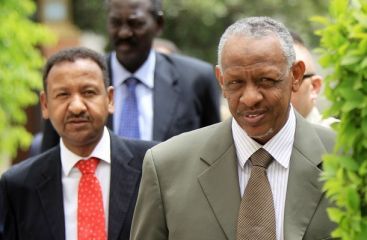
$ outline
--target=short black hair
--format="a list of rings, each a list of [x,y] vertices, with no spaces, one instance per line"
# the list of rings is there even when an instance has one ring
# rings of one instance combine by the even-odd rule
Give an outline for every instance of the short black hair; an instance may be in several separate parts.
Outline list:
[[[162,0],[150,0],[151,2],[152,7],[151,11],[152,13],[155,17],[160,16],[164,13],[163,12]],[[112,0],[105,0],[105,5],[107,9],[109,9],[109,5],[111,1]]]
[[[74,62],[79,59],[89,59],[96,63],[100,68],[102,72],[104,84],[106,89],[110,85],[109,80],[107,68],[106,59],[100,54],[90,49],[83,47],[76,47],[72,48],[67,48],[62,50],[58,52],[53,55],[48,59],[43,71],[43,87],[46,92],[47,90],[47,78],[49,73],[53,66],[59,63],[64,62]]]

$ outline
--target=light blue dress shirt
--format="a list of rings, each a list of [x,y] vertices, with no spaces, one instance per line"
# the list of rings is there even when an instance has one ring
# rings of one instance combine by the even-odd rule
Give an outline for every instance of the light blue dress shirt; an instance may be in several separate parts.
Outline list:
[[[152,140],[153,134],[153,100],[154,78],[154,73],[156,61],[156,53],[152,49],[147,59],[144,63],[135,73],[131,73],[122,66],[118,61],[115,52],[112,53],[111,58],[112,75],[114,91],[114,101],[115,109],[113,117],[113,130],[117,135],[120,119],[124,116],[121,116],[123,103],[127,95],[127,87],[123,82],[128,78],[132,76],[140,80],[142,82],[136,88],[137,101],[139,114],[139,120],[140,138],[144,140]]]

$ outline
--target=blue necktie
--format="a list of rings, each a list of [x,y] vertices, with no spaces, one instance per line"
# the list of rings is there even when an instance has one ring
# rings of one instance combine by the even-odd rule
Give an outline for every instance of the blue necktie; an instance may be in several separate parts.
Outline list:
[[[129,138],[133,138],[140,139],[139,120],[139,115],[137,102],[136,91],[136,87],[138,83],[139,85],[139,80],[133,77],[129,77],[129,78],[125,80],[124,84],[126,84],[127,88],[127,96],[123,104],[118,135]]]

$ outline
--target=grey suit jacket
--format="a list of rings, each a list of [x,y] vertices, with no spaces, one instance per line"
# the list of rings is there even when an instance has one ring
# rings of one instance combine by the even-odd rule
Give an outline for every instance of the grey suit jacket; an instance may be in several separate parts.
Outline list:
[[[238,212],[241,199],[239,189],[236,153],[231,130],[231,118],[225,122],[180,135],[156,146],[147,152],[144,160],[142,180],[134,215],[131,236],[131,240],[162,240],[166,239],[179,240],[234,240],[236,236],[236,229]],[[332,149],[334,141],[334,134],[330,130],[319,127],[313,126],[297,115],[294,147],[291,154],[290,169],[285,207],[284,228],[284,240],[306,240],[329,239],[330,233],[334,226],[328,218],[325,209],[329,205],[322,190],[322,184],[318,179],[321,172],[321,156]]]
[[[65,239],[65,227],[61,173],[60,147],[56,146],[48,151],[33,158],[28,159],[15,166],[3,174],[0,183],[0,225],[4,226],[4,240],[61,240]],[[143,157],[147,149],[154,145],[149,142],[119,139],[116,135],[111,134],[111,173],[108,234],[108,239],[113,240],[124,240],[129,239],[130,227],[141,176],[141,166]]]

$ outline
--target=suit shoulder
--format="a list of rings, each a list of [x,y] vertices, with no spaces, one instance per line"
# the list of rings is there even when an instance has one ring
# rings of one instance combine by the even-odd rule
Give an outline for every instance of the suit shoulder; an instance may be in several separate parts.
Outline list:
[[[336,134],[333,130],[327,127],[323,126],[319,124],[312,124],[316,132],[323,143],[329,152],[331,152],[332,151],[335,144]]]
[[[117,135],[110,131],[111,141],[111,151],[115,158],[119,159],[123,159],[122,155],[127,154],[131,154],[134,159],[136,159],[136,162],[141,162],[147,150],[157,144],[159,142],[149,141],[137,140],[125,138],[123,138]]]
[[[200,59],[184,55],[176,54],[167,55],[161,54],[165,59],[173,64],[183,68],[184,69],[186,69],[188,67],[193,68],[191,69],[203,70],[201,69],[213,71],[213,65]]]
[[[152,141],[137,140],[129,139],[124,139],[125,142],[128,146],[137,150],[145,151],[159,143],[160,142]]]
[[[12,166],[6,171],[3,173],[2,178],[7,179],[7,181],[9,181],[21,183],[28,182],[29,184],[28,177],[29,175],[33,175],[33,173],[38,172],[39,172],[39,170],[52,154],[54,154],[57,150],[56,151],[57,146],[43,153],[24,160]]]
[[[187,132],[180,134],[169,139],[153,147],[152,151],[156,153],[164,153],[164,155],[172,155],[174,158],[174,155],[188,155],[191,153],[197,152],[198,149],[205,145],[207,141],[211,140],[213,135],[217,130],[223,123],[219,123]]]

